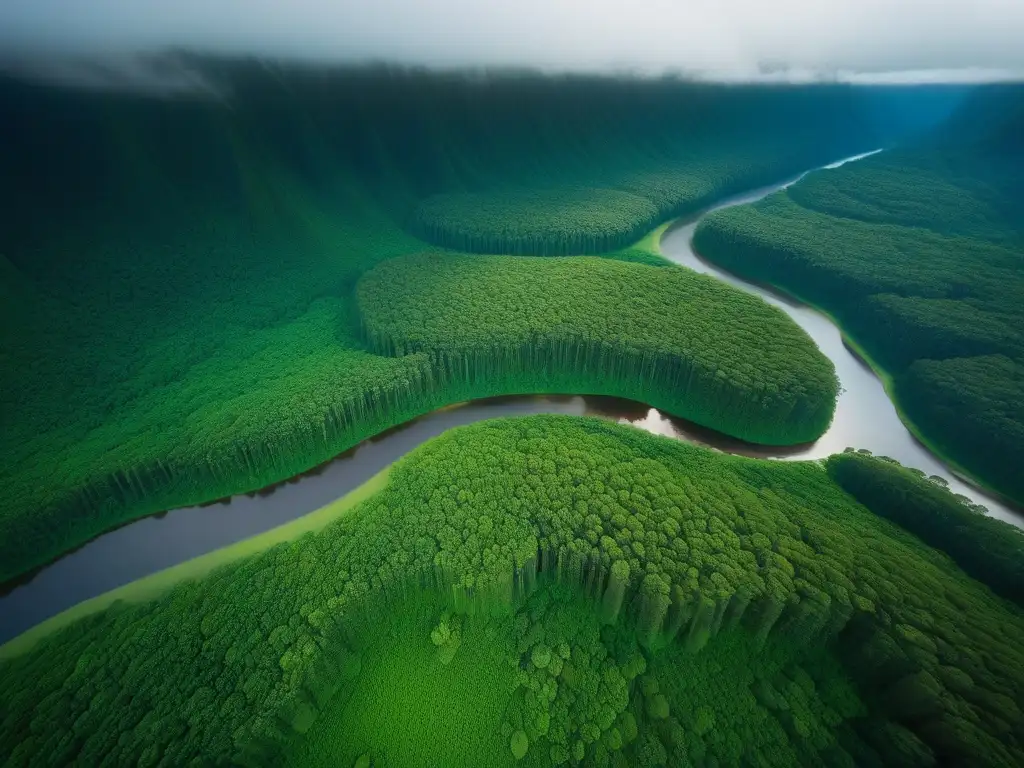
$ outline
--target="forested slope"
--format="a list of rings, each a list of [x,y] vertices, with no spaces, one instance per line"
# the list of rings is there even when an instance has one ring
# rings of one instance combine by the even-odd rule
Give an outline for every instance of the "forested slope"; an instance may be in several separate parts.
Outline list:
[[[1019,85],[982,89],[948,125],[922,141],[839,169],[814,174],[790,188],[753,205],[721,211],[707,218],[695,233],[695,245],[703,255],[740,274],[781,286],[833,312],[846,330],[893,378],[894,393],[904,414],[929,443],[989,485],[1019,501],[1024,500],[1024,334],[1024,90]]]
[[[609,195],[646,201],[618,216],[622,232],[649,226],[651,216],[702,204],[703,199],[874,145],[911,126],[902,118],[877,118],[894,93],[848,88],[730,88],[665,81],[429,74],[382,69],[324,70],[250,62],[197,63],[211,86],[196,94],[167,97],[116,91],[77,91],[0,81],[0,173],[9,180],[0,211],[0,455],[5,495],[0,511],[0,579],[7,579],[130,517],[261,487],[312,467],[371,434],[473,392],[445,386],[424,355],[385,357],[364,348],[352,294],[359,275],[382,260],[424,249],[413,224],[415,209],[435,194],[507,195],[524,188],[563,201],[558,220],[582,224]],[[635,249],[610,256],[657,263],[655,255]],[[721,172],[715,159],[734,152],[744,163]],[[617,243],[576,239],[588,248]],[[704,179],[699,189],[683,183],[689,177]]]
[[[496,381],[511,381],[522,391],[573,391],[629,397],[755,443],[792,444],[815,440],[831,423],[838,386],[833,366],[783,312],[690,270],[645,266],[595,258],[553,259],[426,254],[389,260],[365,274],[356,288],[360,316],[370,348],[382,354],[428,353],[439,369],[463,378],[482,393],[494,390]]]
[[[727,456],[594,419],[541,416],[488,422],[451,431],[421,447],[393,467],[387,487],[325,528],[172,588],[164,597],[142,604],[120,604],[59,630],[17,656],[0,661],[0,758],[5,764],[170,765],[235,760],[253,764],[345,764],[366,753],[380,763],[507,764],[520,757],[530,764],[672,764],[1017,765],[1024,749],[1024,613],[963,574],[949,559],[855,502],[815,463],[768,462]]]
[[[968,499],[951,493],[942,477],[925,478],[920,470],[904,468],[893,460],[849,450],[829,457],[826,463],[829,474],[841,487],[874,512],[895,522],[928,544],[949,554],[963,570],[989,586],[997,593],[1024,606],[1024,535],[1019,528],[988,516]]]

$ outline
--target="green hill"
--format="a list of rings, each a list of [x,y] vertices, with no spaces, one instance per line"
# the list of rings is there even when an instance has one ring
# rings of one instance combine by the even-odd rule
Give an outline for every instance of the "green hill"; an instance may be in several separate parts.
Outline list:
[[[951,765],[1018,765],[1024,752],[1024,614],[958,569],[950,559],[854,501],[814,462],[772,462],[728,456],[595,419],[540,416],[492,421],[448,431],[393,465],[386,486],[323,527],[256,553],[243,542],[212,571],[154,594],[139,583],[144,602],[118,602],[55,631],[0,661],[0,761],[11,766],[52,763],[182,765],[192,762],[274,765],[421,764],[479,765],[624,764]]]
[[[756,299],[689,270],[648,266],[595,258],[551,259],[427,254],[388,260],[367,273],[356,287],[360,316],[370,347],[381,354],[427,353],[447,379],[482,394],[510,385],[521,391],[574,391],[621,396],[640,401],[753,442],[781,445],[808,442],[820,436],[831,422],[839,385],[832,365],[785,314]]]

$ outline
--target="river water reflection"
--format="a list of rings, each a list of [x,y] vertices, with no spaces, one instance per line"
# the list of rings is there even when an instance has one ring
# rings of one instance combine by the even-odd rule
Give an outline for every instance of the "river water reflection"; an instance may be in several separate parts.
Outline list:
[[[258,492],[235,495],[228,500],[178,509],[141,519],[104,534],[15,583],[0,600],[0,644],[40,622],[80,602],[147,575],[268,530],[317,509],[344,495],[419,445],[449,429],[493,418],[541,414],[593,415],[623,423],[631,423],[653,432],[748,455],[763,455],[763,447],[750,445],[684,420],[668,416],[643,404],[611,397],[589,396],[517,396],[490,398],[441,409],[376,436],[302,476]]]
[[[700,217],[671,227],[662,238],[661,249],[664,256],[676,263],[715,277],[736,287],[759,296],[767,302],[782,309],[807,332],[824,354],[832,360],[841,384],[841,391],[834,419],[828,431],[815,442],[795,451],[787,451],[784,457],[801,459],[822,458],[852,446],[895,458],[903,464],[945,478],[954,492],[962,494],[987,507],[991,515],[1023,528],[1024,517],[998,500],[959,479],[936,457],[913,437],[901,421],[881,382],[869,367],[844,344],[839,330],[830,319],[818,311],[762,286],[751,284],[703,260],[692,248],[692,236]],[[715,209],[752,202],[796,182],[802,175],[785,183],[753,191],[720,203]],[[768,457],[783,457],[769,449],[747,454]],[[875,153],[869,153],[825,166],[829,169]]]
[[[787,312],[810,336],[835,365],[842,387],[835,418],[827,433],[815,443],[777,449],[746,443],[634,402],[605,397],[539,396],[492,398],[439,410],[371,439],[311,472],[262,492],[238,495],[224,502],[179,509],[136,521],[103,535],[24,578],[0,598],[0,644],[40,622],[80,602],[147,575],[262,532],[313,511],[349,492],[415,447],[453,427],[492,418],[545,413],[598,416],[731,453],[760,458],[791,459],[822,458],[852,445],[896,458],[903,463],[946,478],[951,488],[986,506],[993,515],[1024,528],[1024,517],[959,480],[907,432],[877,377],[843,344],[839,330],[821,313],[724,272],[701,260],[690,247],[698,217],[670,228],[660,242],[663,254],[674,262],[710,275],[757,295]],[[716,208],[750,202],[795,182],[794,180],[726,200]]]

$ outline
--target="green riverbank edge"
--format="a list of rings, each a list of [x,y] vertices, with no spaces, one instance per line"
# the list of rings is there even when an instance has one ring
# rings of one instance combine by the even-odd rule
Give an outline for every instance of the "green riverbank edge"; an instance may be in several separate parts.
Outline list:
[[[279,543],[293,540],[308,532],[318,530],[386,486],[391,464],[344,496],[321,508],[282,525],[141,578],[97,596],[81,602],[38,624],[0,646],[0,659],[16,656],[28,650],[47,635],[83,617],[102,611],[117,601],[140,602],[154,598],[184,579],[201,577],[220,565],[263,551]],[[642,250],[663,259],[660,249],[661,236],[678,220],[673,219],[663,223],[639,240],[631,249]],[[465,405],[467,401],[458,401],[430,412],[445,411]],[[666,265],[677,266],[665,258]]]
[[[282,525],[150,575],[80,603],[44,621],[0,646],[0,658],[8,658],[23,653],[48,634],[78,619],[104,609],[118,600],[141,602],[154,597],[184,579],[200,577],[218,566],[267,549],[278,543],[292,540],[307,532],[318,530],[386,486],[390,465],[346,495],[323,507]],[[758,283],[736,276],[754,285],[761,285],[814,309],[829,319],[839,330],[843,341],[872,371],[881,382],[901,421],[915,439],[946,464],[954,474],[964,481],[1003,502],[1016,506],[1016,502],[977,478],[934,446],[905,414],[895,394],[892,375],[875,361],[828,310],[778,285]],[[633,245],[633,249],[644,250],[662,258],[661,241],[668,230],[687,216],[662,223]],[[464,403],[455,403],[436,410],[448,410]]]
[[[479,398],[467,399],[466,392],[452,392],[452,400],[437,407],[422,409],[413,407],[396,419],[390,420],[379,429],[363,434],[356,442],[342,444],[334,453],[301,462],[301,468],[285,475],[271,473],[255,486],[246,484],[213,492],[194,491],[169,504],[161,500],[136,507],[136,512],[122,514],[111,524],[66,548],[0,579],[0,585],[11,582],[18,576],[35,568],[45,568],[66,556],[72,551],[118,528],[152,516],[187,507],[206,504],[227,496],[256,492],[270,486],[285,482],[334,459],[366,441],[374,439],[385,432],[431,414],[463,406]],[[639,252],[651,258],[651,262],[660,262],[659,266],[668,267],[677,266],[661,254],[658,244],[661,236],[678,219],[671,219],[663,223],[630,246],[603,254],[604,258],[620,258],[625,261],[637,261],[629,255]],[[536,396],[582,396],[608,394],[603,392],[556,389],[540,391],[498,390],[481,397]]]
[[[0,646],[0,658],[8,658],[25,652],[50,633],[79,619],[105,609],[117,601],[141,602],[155,597],[182,580],[203,576],[218,566],[267,549],[279,543],[292,540],[308,532],[318,530],[386,486],[390,465],[344,496],[319,509],[277,527],[144,577],[80,603],[42,622]],[[634,244],[631,249],[645,251],[665,259],[660,247],[661,239],[668,230],[687,216],[664,222]],[[886,391],[890,390],[889,377],[868,360],[885,385]],[[448,405],[436,410],[448,410],[463,405],[464,401]],[[826,311],[814,307],[820,311],[835,321]],[[666,258],[666,264],[676,265]]]
[[[0,659],[13,657],[25,652],[49,634],[81,618],[103,610],[121,599],[127,602],[142,602],[155,598],[181,581],[202,577],[217,567],[266,550],[280,543],[292,541],[307,533],[318,531],[333,521],[350,512],[363,501],[373,496],[387,485],[392,465],[388,466],[342,497],[314,511],[264,532],[212,551],[144,577],[77,604],[40,623],[0,646]]]
[[[280,542],[292,540],[307,532],[317,530],[386,486],[389,466],[346,495],[323,507],[282,525],[139,579],[77,604],[40,623],[0,646],[0,659],[15,656],[25,652],[50,633],[76,620],[103,610],[118,600],[141,602],[155,597],[182,580],[200,577],[218,566],[267,549]],[[664,259],[667,265],[680,268],[665,257],[660,248],[661,239],[668,230],[686,217],[679,217],[662,223],[634,244],[631,249],[644,251]],[[435,409],[442,411],[464,406],[465,400]]]
[[[1014,509],[1021,509],[1021,503],[1006,495],[968,470],[937,447],[906,414],[896,393],[892,374],[870,356],[858,340],[843,326],[832,312],[788,289],[774,283],[751,280],[741,275],[731,272],[703,255],[694,251],[699,258],[749,284],[772,290],[780,295],[813,309],[824,316],[839,330],[842,341],[862,362],[868,366],[881,383],[901,422],[916,441],[922,445],[948,468],[952,474],[965,483]],[[664,233],[669,227],[664,225],[654,232]],[[660,235],[657,244],[660,253]]]

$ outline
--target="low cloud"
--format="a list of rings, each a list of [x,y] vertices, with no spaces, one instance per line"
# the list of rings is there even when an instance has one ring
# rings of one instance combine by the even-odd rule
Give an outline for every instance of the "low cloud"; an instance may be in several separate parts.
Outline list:
[[[183,95],[222,99],[227,95],[227,90],[195,65],[176,55],[134,54],[87,54],[34,56],[23,54],[0,60],[0,71],[25,79],[86,90],[121,91],[168,97]]]
[[[188,86],[192,74],[156,69],[141,56],[170,48],[209,53],[342,63],[380,61],[448,68],[475,67],[526,67],[552,71],[675,73],[715,80],[841,80],[859,82],[977,82],[1024,77],[1024,3],[1019,0],[635,0],[517,0],[508,4],[481,0],[8,0],[0,3],[0,52],[8,62],[50,62],[41,70],[84,85],[117,82],[133,87],[158,82]]]

